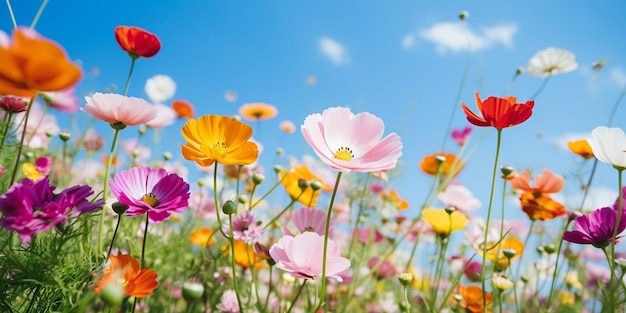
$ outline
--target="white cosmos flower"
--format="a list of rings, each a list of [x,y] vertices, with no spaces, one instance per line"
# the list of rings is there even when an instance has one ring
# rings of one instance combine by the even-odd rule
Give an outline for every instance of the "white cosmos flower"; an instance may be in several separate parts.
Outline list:
[[[612,165],[617,168],[621,168],[626,169],[626,136],[624,132],[621,128],[610,128],[603,126],[595,128],[591,133],[591,138],[587,139],[588,143],[589,143],[596,158],[601,161]]]
[[[176,84],[170,76],[166,75],[159,74],[152,77],[147,80],[144,88],[146,93],[153,103],[162,103],[172,98],[176,91]]]
[[[527,75],[543,77],[564,73],[576,70],[579,67],[574,53],[568,50],[550,47],[539,51],[529,60],[527,67]]]

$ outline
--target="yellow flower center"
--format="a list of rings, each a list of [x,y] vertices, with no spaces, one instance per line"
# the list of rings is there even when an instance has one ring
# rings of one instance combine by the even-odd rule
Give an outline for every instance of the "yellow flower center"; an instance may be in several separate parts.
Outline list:
[[[226,155],[227,148],[228,148],[226,144],[223,142],[217,142],[213,147],[212,151],[213,150],[216,154],[218,154],[222,156]]]
[[[141,200],[145,203],[148,204],[153,207],[157,206],[159,203],[158,199],[157,199],[156,195],[152,194],[153,193],[148,193],[143,196]]]
[[[334,154],[334,158],[345,161],[351,161],[354,157],[354,155],[352,151],[349,147],[340,147],[338,151]]]

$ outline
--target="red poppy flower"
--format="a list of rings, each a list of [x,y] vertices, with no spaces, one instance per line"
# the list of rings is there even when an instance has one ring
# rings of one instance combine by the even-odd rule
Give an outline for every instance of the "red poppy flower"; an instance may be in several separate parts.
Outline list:
[[[137,27],[119,26],[115,28],[115,36],[118,43],[122,49],[128,52],[132,59],[140,57],[148,58],[153,56],[161,49],[161,44],[157,36],[143,29]]]
[[[476,103],[482,117],[474,113],[462,102],[462,107],[467,117],[467,119],[471,124],[482,127],[487,127],[491,126],[498,129],[514,126],[522,123],[532,116],[532,111],[534,104],[534,100],[527,101],[525,104],[516,104],[516,97],[507,97],[501,98],[492,96],[483,101],[479,98],[479,93],[476,93]]]

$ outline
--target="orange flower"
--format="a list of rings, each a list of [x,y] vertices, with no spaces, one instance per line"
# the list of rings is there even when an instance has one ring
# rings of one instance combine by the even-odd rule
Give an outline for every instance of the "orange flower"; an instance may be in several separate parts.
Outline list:
[[[565,182],[563,177],[555,174],[549,170],[545,169],[541,175],[535,175],[535,186],[531,187],[530,184],[530,171],[527,170],[520,174],[509,180],[514,188],[525,192],[529,192],[538,194],[545,193],[555,193],[560,191],[563,187]]]
[[[585,159],[589,159],[594,157],[594,155],[592,149],[587,140],[583,139],[584,140],[569,141],[568,143],[568,147],[570,151],[584,158]]]
[[[63,90],[76,84],[82,76],[80,68],[69,60],[63,48],[56,43],[39,35],[34,30],[18,28],[13,31],[13,42],[8,46],[4,47],[0,46],[0,91],[0,95],[13,95],[25,97],[32,97],[37,93]]]
[[[215,115],[200,116],[197,120],[189,120],[182,129],[182,134],[187,143],[181,146],[183,157],[188,160],[194,161],[201,166],[210,166],[215,162],[226,165],[249,165],[256,161],[258,154],[258,149],[256,144],[248,140],[252,135],[252,128],[248,125],[234,118]]]
[[[483,292],[482,288],[475,286],[465,286],[459,285],[457,288],[457,293],[459,297],[460,295],[460,300],[457,300],[455,296],[451,296],[452,302],[457,304],[468,312],[473,313],[483,313],[483,294],[484,296],[487,309],[486,312],[493,312],[490,308],[493,298],[491,294],[487,292]]]
[[[533,100],[528,101],[524,104],[516,104],[516,97],[510,97],[501,98],[497,97],[489,97],[483,102],[480,98],[478,91],[475,96],[475,100],[482,117],[475,114],[462,102],[462,107],[466,115],[469,122],[474,125],[484,127],[492,127],[499,129],[510,127],[520,124],[527,120],[532,115],[532,111],[534,104]]]
[[[438,172],[441,176],[447,176],[452,174],[455,178],[464,167],[462,160],[458,158],[455,154],[451,153],[443,153],[437,153],[425,156],[420,164],[420,167],[425,174],[436,176]],[[441,163],[441,158],[445,159]],[[440,158],[438,161],[438,157]]]
[[[151,295],[153,290],[158,286],[158,282],[156,281],[157,275],[155,271],[151,269],[140,269],[139,261],[126,254],[122,255],[110,257],[110,265],[104,270],[104,274],[96,284],[94,291],[98,294],[109,284],[120,284],[124,289],[124,297],[130,296],[138,298],[142,298]]]
[[[212,229],[205,227],[201,227],[201,228],[195,231],[191,234],[189,240],[190,238],[191,243],[195,245],[200,247],[211,246],[214,244],[213,233],[214,233]]]
[[[254,264],[254,269],[259,269],[267,267],[268,265],[264,258],[256,254],[252,245],[247,244],[242,240],[234,240],[235,259],[235,263],[247,270],[251,266],[249,265]],[[222,250],[224,254],[229,255],[231,250],[228,243],[222,246]]]
[[[497,245],[493,244],[489,245],[487,253],[486,258],[492,261],[495,261],[497,265],[500,269],[506,269],[509,264],[509,260],[513,260],[520,257],[524,250],[524,244],[520,240],[515,237],[508,237]],[[478,253],[482,255],[483,248],[478,249]],[[505,253],[512,253],[513,255],[509,257],[506,256]]]
[[[259,102],[257,103],[248,103],[241,106],[239,110],[239,113],[244,119],[252,121],[265,120],[270,119],[274,117],[279,113],[276,107],[270,104]]]
[[[384,202],[389,202],[396,206],[397,209],[401,210],[405,210],[409,208],[409,202],[406,200],[400,197],[399,193],[394,189],[391,189],[386,192],[381,193],[381,200]]]
[[[188,119],[194,118],[194,108],[191,103],[188,102],[184,100],[183,100],[178,99],[173,101],[171,105],[173,110],[179,118],[190,118]]]
[[[317,182],[322,186],[321,190],[329,192],[331,190],[330,186],[325,185],[320,178],[315,175],[304,165],[295,165],[288,173],[286,170],[282,170],[279,175],[280,180],[282,180],[282,184],[288,194],[302,204],[308,207],[315,207],[320,190],[314,190],[310,183]],[[300,186],[301,182],[306,183],[306,187],[303,192]]]
[[[547,220],[551,220],[559,216],[564,215],[567,211],[564,205],[554,200],[546,194],[536,194],[532,192],[524,192],[520,197],[520,202],[522,209],[528,216],[532,220],[539,220],[543,221]]]
[[[118,43],[123,50],[129,53],[130,57],[134,59],[141,57],[149,58],[155,55],[161,49],[161,44],[157,36],[139,27],[117,26],[115,29],[115,36]]]

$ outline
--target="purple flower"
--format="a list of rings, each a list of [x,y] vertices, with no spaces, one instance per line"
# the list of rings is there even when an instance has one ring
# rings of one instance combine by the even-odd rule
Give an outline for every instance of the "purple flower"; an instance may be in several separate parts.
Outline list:
[[[235,240],[242,240],[249,244],[257,242],[261,238],[263,234],[263,228],[256,221],[252,215],[249,211],[245,211],[243,214],[238,216],[233,219],[233,236]],[[229,234],[230,230],[228,223],[223,223],[222,230],[227,234]]]
[[[188,207],[188,200],[190,196],[189,189],[189,185],[179,176],[175,174],[169,174],[165,169],[156,169],[144,167],[135,167],[119,173],[109,183],[112,192],[117,198],[121,202],[129,206],[125,214],[129,216],[137,216],[147,213],[149,221],[153,223],[158,223],[169,218],[172,212],[181,212]]]
[[[617,219],[618,213],[615,209],[608,207],[604,207],[587,214],[577,217],[574,221],[575,230],[565,232],[563,239],[570,242],[581,244],[590,244],[598,248],[603,248],[611,243],[615,225]],[[618,235],[626,229],[626,217],[623,213],[617,231]],[[621,236],[616,237],[620,238]]]
[[[104,204],[103,199],[92,203],[85,199],[93,194],[92,188],[88,186],[75,186],[64,190],[58,194],[53,193],[56,187],[50,185],[48,178],[43,178],[35,182],[27,178],[12,186],[4,195],[0,196],[0,212],[4,213],[0,221],[0,226],[18,233],[22,241],[30,242],[33,235],[40,232],[46,231],[55,226],[81,214],[99,209]]]

